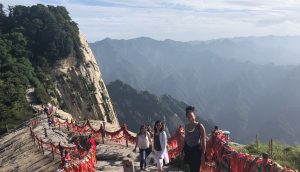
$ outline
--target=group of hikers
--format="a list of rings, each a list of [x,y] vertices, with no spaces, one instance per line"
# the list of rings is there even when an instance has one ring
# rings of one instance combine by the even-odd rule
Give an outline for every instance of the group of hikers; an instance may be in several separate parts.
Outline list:
[[[49,108],[49,106],[48,108],[46,104],[46,106],[42,105],[43,111],[47,116],[47,122],[50,130],[51,125],[54,123],[54,114],[52,114],[53,107]]]
[[[135,147],[133,151],[136,152],[138,146],[139,149],[140,161],[140,169],[143,171],[147,171],[147,165],[146,160],[148,156],[152,153],[154,155],[157,166],[157,171],[162,172],[164,164],[168,164],[169,162],[168,152],[167,145],[167,135],[165,129],[165,124],[161,121],[156,121],[154,126],[154,130],[152,130],[151,126],[142,125],[137,135],[136,140],[137,138]],[[185,133],[181,136],[183,136],[184,144],[183,149],[181,154],[184,161],[189,167],[190,172],[200,172],[200,167],[204,165],[205,161],[206,140],[206,136],[205,127],[200,123],[196,121],[196,112],[194,107],[189,106],[185,108],[186,112],[186,117],[188,122],[185,126]],[[53,122],[53,116],[49,112],[49,108],[45,107],[43,110],[47,115],[48,120],[49,128]],[[88,147],[92,146],[95,149],[96,144],[93,138],[89,135],[87,142],[89,145]],[[70,159],[69,151],[65,151],[64,160],[64,166]]]
[[[139,148],[140,162],[140,170],[147,171],[146,159],[152,152],[154,156],[157,164],[157,168],[158,172],[163,172],[163,165],[169,163],[169,160],[167,146],[167,135],[165,131],[165,126],[163,122],[159,120],[155,122],[154,129],[154,134],[149,126],[142,125],[137,135],[137,139],[135,147],[133,151],[136,152],[137,147]],[[182,155],[185,163],[189,165],[190,172],[199,172],[201,167],[205,162],[206,138],[205,127],[200,123],[196,121],[196,115],[195,108],[189,105],[186,109],[186,115],[188,122],[185,126],[184,141],[184,145]]]

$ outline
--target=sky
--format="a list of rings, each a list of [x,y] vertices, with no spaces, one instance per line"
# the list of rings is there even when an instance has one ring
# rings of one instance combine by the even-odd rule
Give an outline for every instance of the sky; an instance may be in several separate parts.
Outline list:
[[[27,6],[37,4],[60,5],[66,7],[74,21],[78,23],[80,29],[87,38],[89,42],[94,42],[108,37],[114,39],[129,39],[143,36],[160,40],[169,39],[180,41],[203,40],[232,37],[257,36],[261,36],[276,35],[280,36],[287,35],[300,35],[300,0],[110,0],[12,0],[0,0],[5,7],[9,5],[25,5]]]

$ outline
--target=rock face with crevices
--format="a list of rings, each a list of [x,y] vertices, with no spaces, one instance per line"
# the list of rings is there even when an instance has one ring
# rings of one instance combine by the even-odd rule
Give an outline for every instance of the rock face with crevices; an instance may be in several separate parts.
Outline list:
[[[117,118],[104,82],[99,67],[95,58],[84,36],[80,33],[79,37],[80,37],[81,44],[82,60],[74,57],[69,57],[64,59],[58,63],[55,70],[56,82],[55,84],[57,95],[54,96],[57,100],[60,107],[71,114],[75,119],[79,120],[92,119],[106,121],[115,125],[119,126],[118,120]]]

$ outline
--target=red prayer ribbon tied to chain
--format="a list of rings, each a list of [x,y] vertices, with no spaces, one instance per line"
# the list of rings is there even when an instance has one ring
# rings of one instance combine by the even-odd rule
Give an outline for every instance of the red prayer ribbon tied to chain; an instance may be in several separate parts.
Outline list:
[[[102,126],[97,130],[94,129],[91,125],[88,119],[86,123],[80,126],[75,124],[72,122],[68,123],[67,121],[61,123],[58,119],[54,122],[59,125],[64,125],[68,127],[69,128],[71,128],[74,133],[86,134],[87,132],[91,133],[94,137],[99,137],[103,136],[108,138],[112,141],[114,141],[118,143],[120,143],[125,140],[129,142],[130,143],[135,144],[136,142],[136,136],[134,136],[130,133],[126,124],[123,125],[119,130],[112,132],[105,130]],[[168,143],[169,157],[172,159],[174,159],[181,154],[183,147],[183,143],[184,137],[183,139],[184,131],[184,127],[180,126],[174,135],[168,139]]]
[[[213,133],[209,140],[207,142],[207,151],[206,149],[207,162],[201,171],[208,172],[214,172],[223,171],[225,167],[231,172],[258,172],[256,171],[263,172],[296,172],[294,169],[284,168],[271,161],[271,159],[264,159],[247,154],[241,153],[236,152],[233,147],[229,147],[227,138],[221,130],[217,132]],[[206,165],[210,163],[215,164],[215,168],[212,168]]]
[[[77,150],[76,146],[70,146],[72,147],[64,146],[63,146],[59,143],[55,143],[51,141],[49,142],[44,141],[42,138],[38,137],[38,135],[33,131],[31,127],[30,128],[30,134],[34,141],[35,142],[38,144],[39,148],[41,148],[43,152],[46,150],[52,152],[54,158],[54,154],[57,154],[61,156],[64,151],[64,150],[68,150],[68,152],[72,152],[76,153],[77,151]]]
[[[287,168],[283,168],[276,164],[269,159],[256,158],[251,155],[236,152],[233,148],[228,145],[228,137],[221,131],[216,132],[207,140],[206,161],[205,165],[201,167],[201,172],[218,172],[228,168],[230,172],[258,172],[256,171],[265,172],[295,172],[297,171]],[[125,140],[130,143],[135,144],[136,142],[136,136],[134,136],[128,131],[127,125],[123,125],[119,130],[112,132],[105,130],[102,125],[97,131],[93,128],[88,119],[84,125],[78,125],[71,121],[70,124],[68,121],[62,122],[57,119],[53,119],[54,125],[65,126],[73,133],[79,133],[85,135],[89,133],[96,137],[106,137],[113,141],[120,143],[121,141]],[[89,171],[95,171],[96,155],[96,145],[93,145],[89,151],[84,153],[85,157],[81,160],[74,159],[61,170],[70,172]],[[182,151],[184,143],[184,128],[180,126],[174,135],[168,139],[168,151],[170,159],[174,159],[180,155]],[[30,129],[32,137],[39,143],[49,147],[47,149],[53,149],[57,153],[60,145],[55,146],[53,143],[45,143],[35,135],[31,129]],[[71,147],[63,147],[63,149],[68,149],[76,152],[77,150]],[[33,121],[35,127],[39,123],[34,121]]]
[[[82,159],[81,160],[73,159],[62,168],[60,169],[59,170],[67,172],[93,172],[95,171],[96,161],[96,150],[94,146],[92,146],[89,150],[86,156]]]
[[[93,144],[92,145],[88,152],[83,152],[84,158],[80,160],[75,159],[77,158],[71,158],[70,156],[70,162],[66,163],[66,165],[58,170],[58,171],[79,172],[85,171],[90,172],[95,171],[96,159],[96,143],[93,139],[89,141]],[[57,154],[61,156],[61,164],[64,160],[65,158],[66,157],[62,156],[65,150],[68,150],[69,153],[74,152],[72,153],[77,154],[78,150],[77,150],[76,146],[69,147],[67,146],[63,146],[59,143],[53,143],[52,141],[48,142],[45,141],[41,138],[33,131],[31,127],[30,128],[29,127],[31,136],[38,145],[43,151],[47,150],[51,152],[52,152],[54,158],[54,154]],[[31,121],[31,126],[34,126],[36,123],[36,121]],[[71,124],[69,123],[65,123],[69,125]]]
[[[102,126],[97,130],[94,129],[91,125],[88,119],[85,124],[81,125],[74,124],[72,121],[70,123],[67,121],[62,122],[58,119],[53,122],[57,125],[62,125],[66,126],[70,129],[75,133],[79,133],[83,135],[87,134],[87,132],[91,133],[94,137],[98,138],[102,136],[109,138],[112,141],[116,141],[114,142],[120,143],[125,140],[129,142],[130,143],[135,144],[136,142],[136,136],[134,136],[130,133],[126,124],[123,125],[119,130],[112,132],[105,130]],[[180,126],[174,135],[168,139],[168,143],[169,157],[172,159],[174,159],[181,154],[183,147],[184,143],[183,145],[184,136],[183,138],[184,132],[184,127]]]

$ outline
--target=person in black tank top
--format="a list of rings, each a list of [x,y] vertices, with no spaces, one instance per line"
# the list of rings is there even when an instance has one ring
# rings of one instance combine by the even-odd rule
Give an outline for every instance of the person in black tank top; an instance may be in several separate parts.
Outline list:
[[[156,151],[161,151],[162,150],[159,138],[159,135],[156,135],[155,133],[154,138],[154,147]]]
[[[154,154],[156,159],[157,165],[157,170],[158,172],[162,172],[164,163],[163,163],[164,161],[167,165],[169,162],[169,160],[167,148],[167,136],[165,131],[164,130],[164,124],[160,121],[156,121],[154,128]]]
[[[189,165],[190,171],[191,172],[199,172],[201,168],[201,166],[203,166],[205,162],[206,141],[206,135],[204,126],[200,123],[196,122],[195,118],[196,120],[195,108],[189,105],[186,109],[186,118],[187,116],[189,122],[188,123],[185,128],[185,137],[184,150],[183,148],[184,154],[184,158],[185,162]]]

